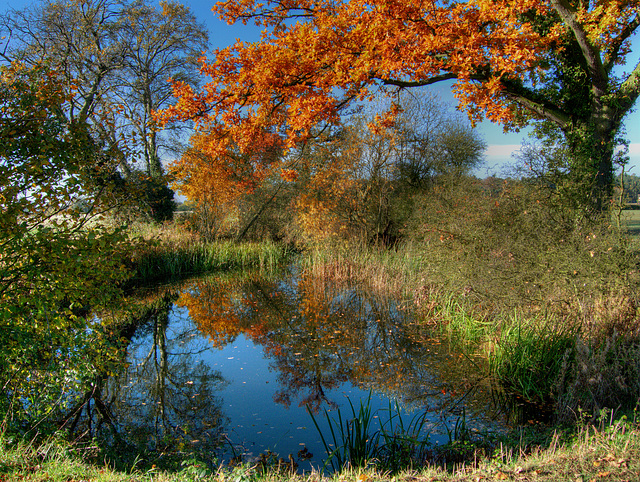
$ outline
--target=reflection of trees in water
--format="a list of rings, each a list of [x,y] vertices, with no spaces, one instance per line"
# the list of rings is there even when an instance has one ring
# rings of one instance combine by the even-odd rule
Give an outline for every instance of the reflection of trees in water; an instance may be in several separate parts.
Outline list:
[[[220,400],[215,393],[226,384],[221,375],[196,359],[199,352],[208,348],[204,342],[197,343],[197,332],[172,333],[169,326],[171,302],[151,314],[129,345],[130,363],[118,376],[110,379],[104,391],[104,398],[108,403],[112,419],[116,421],[120,437],[130,443],[153,450],[197,445],[201,448],[213,449],[219,445],[223,419]]]
[[[188,290],[183,291],[176,302],[177,306],[188,310],[190,318],[202,333],[206,334],[214,347],[221,348],[234,341],[243,330],[243,325],[241,314],[248,301],[244,298],[244,287],[247,282],[245,278],[237,276],[227,276],[225,277],[205,278],[192,281]]]
[[[277,402],[288,406],[298,397],[300,405],[308,405],[317,411],[323,403],[331,404],[326,392],[348,381],[357,386],[383,393],[411,407],[433,409],[452,408],[477,382],[478,371],[469,360],[453,353],[430,336],[429,328],[414,322],[408,314],[398,308],[395,302],[360,290],[303,274],[289,279],[252,281],[207,279],[200,281],[188,296],[182,295],[177,303],[187,308],[199,328],[216,344],[223,346],[225,340],[232,340],[241,332],[263,346],[273,368],[277,370],[280,388],[275,397]],[[480,405],[488,406],[488,400],[480,400]]]

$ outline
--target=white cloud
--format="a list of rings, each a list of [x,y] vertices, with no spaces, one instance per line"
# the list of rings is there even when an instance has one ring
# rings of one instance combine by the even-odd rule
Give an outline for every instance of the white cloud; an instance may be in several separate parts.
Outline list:
[[[489,145],[485,151],[485,155],[489,158],[511,158],[511,154],[521,149],[521,144],[508,144],[506,145]]]
[[[523,147],[519,144],[507,144],[503,145],[489,145],[485,151],[485,155],[486,155],[488,159],[495,158],[511,158],[512,153],[519,151]],[[633,158],[640,157],[640,143],[629,143],[629,155]]]

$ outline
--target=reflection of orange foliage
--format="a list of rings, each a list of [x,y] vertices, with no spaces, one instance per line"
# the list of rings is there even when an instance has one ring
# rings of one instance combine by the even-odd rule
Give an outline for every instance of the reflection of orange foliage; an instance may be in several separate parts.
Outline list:
[[[443,380],[458,380],[464,364],[459,358],[451,356],[438,342],[425,337],[423,327],[392,320],[390,314],[394,311],[388,302],[366,293],[356,293],[343,284],[305,272],[296,277],[296,292],[277,289],[277,283],[249,282],[232,278],[196,281],[188,292],[181,295],[176,304],[189,310],[189,315],[200,330],[210,338],[213,346],[223,347],[241,334],[262,346],[271,366],[277,371],[279,386],[274,400],[287,406],[294,402],[308,405],[313,410],[318,410],[323,403],[331,403],[326,393],[348,380],[356,386],[366,387],[395,396],[409,393],[417,400],[429,393],[440,392]]]
[[[237,283],[217,279],[215,284],[204,281],[196,282],[193,289],[188,292],[183,292],[176,302],[177,306],[187,308],[190,316],[200,331],[209,336],[213,346],[221,348],[232,341],[243,331],[238,314],[237,300],[239,296]]]
[[[282,346],[273,340],[273,332],[271,332],[267,326],[266,320],[268,316],[260,316],[261,321],[253,324],[245,330],[245,335],[252,339],[255,343],[263,345],[266,356],[281,357],[284,353]],[[261,311],[261,315],[265,315],[267,314]]]

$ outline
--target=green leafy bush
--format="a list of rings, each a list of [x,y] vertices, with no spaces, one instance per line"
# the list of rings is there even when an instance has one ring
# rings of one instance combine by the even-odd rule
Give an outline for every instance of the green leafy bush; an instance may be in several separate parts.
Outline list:
[[[120,293],[120,284],[130,275],[123,264],[125,248],[130,245],[124,231],[101,226],[96,217],[101,208],[101,195],[109,191],[109,186],[96,187],[94,174],[100,167],[94,144],[83,124],[69,122],[63,113],[63,106],[69,97],[54,73],[43,67],[27,69],[18,64],[0,69],[0,243],[0,415],[4,429],[22,433],[36,427],[40,433],[57,428],[66,414],[96,381],[97,374],[107,372],[118,351],[105,326],[97,321],[95,311],[108,307]],[[79,199],[90,205],[91,209],[76,209]]]

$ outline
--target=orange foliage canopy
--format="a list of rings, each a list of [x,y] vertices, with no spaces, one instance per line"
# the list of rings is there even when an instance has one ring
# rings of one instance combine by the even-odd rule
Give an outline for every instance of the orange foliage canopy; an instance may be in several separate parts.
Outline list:
[[[340,110],[351,103],[371,98],[375,90],[422,86],[445,80],[454,80],[454,93],[473,120],[485,117],[512,126],[526,121],[529,116],[550,120],[566,132],[576,120],[575,102],[570,106],[547,88],[558,74],[558,63],[568,60],[557,56],[569,45],[576,45],[581,59],[571,65],[586,66],[588,119],[604,118],[606,106],[615,101],[620,114],[603,128],[615,132],[624,113],[630,109],[640,93],[640,66],[624,79],[614,82],[611,69],[630,51],[630,38],[640,23],[640,0],[462,0],[285,0],[261,2],[253,0],[228,0],[217,3],[212,10],[229,23],[253,21],[264,28],[261,42],[239,43],[215,52],[212,62],[202,57],[202,73],[212,79],[199,93],[183,82],[173,83],[178,102],[158,115],[161,121],[195,119],[199,128],[211,134],[212,146],[221,153],[234,144],[243,151],[258,146],[289,148],[308,137],[313,126],[340,123]]]
[[[205,205],[210,209],[222,209],[238,200],[241,196],[253,190],[271,171],[278,162],[278,152],[269,149],[262,145],[259,150],[253,149],[242,154],[237,147],[225,145],[225,150],[221,151],[218,142],[219,137],[215,133],[198,132],[189,139],[191,145],[180,158],[169,164],[168,169],[174,180],[173,187],[201,207]],[[282,171],[283,178],[291,180],[295,179],[295,172]]]

